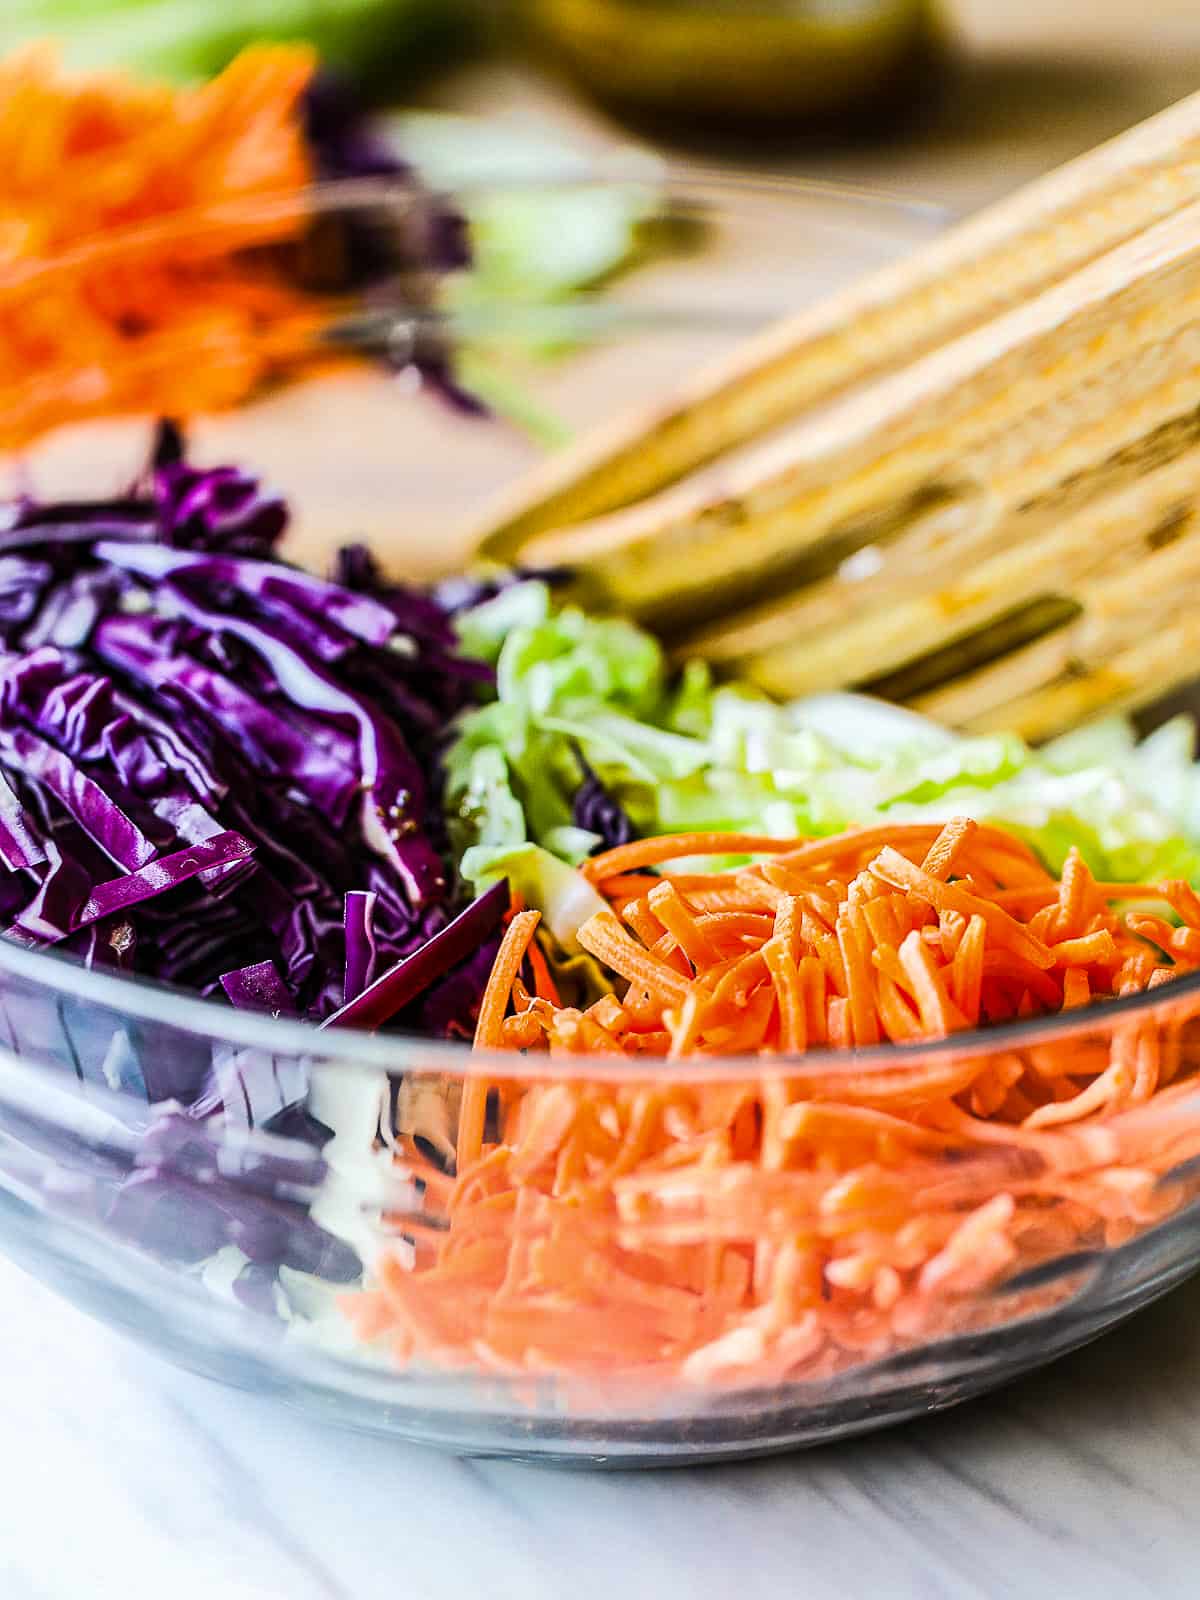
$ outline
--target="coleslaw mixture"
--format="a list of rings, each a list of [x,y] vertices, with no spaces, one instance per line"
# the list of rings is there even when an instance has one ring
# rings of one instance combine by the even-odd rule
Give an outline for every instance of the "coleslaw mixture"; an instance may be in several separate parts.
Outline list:
[[[1033,751],[1014,739],[964,739],[897,708],[842,695],[781,707],[693,667],[673,671],[654,640],[628,623],[557,604],[550,582],[514,577],[417,593],[391,581],[354,546],[320,579],[278,559],[287,507],[237,468],[191,466],[178,430],[164,425],[145,476],[116,499],[66,505],[14,502],[0,534],[0,897],[8,938],[198,991],[226,1005],[413,1036],[460,1037],[525,1058],[519,1081],[476,1075],[458,1087],[413,1069],[384,1084],[319,1085],[260,1050],[186,1051],[92,1018],[72,1025],[64,1068],[144,1102],[123,1180],[70,1196],[139,1246],[195,1269],[213,1287],[340,1347],[353,1335],[382,1357],[596,1372],[654,1366],[694,1382],[819,1370],[962,1316],[978,1287],[1070,1244],[1112,1240],[1170,1208],[1173,1146],[1122,1153],[1107,1114],[1175,1094],[1190,999],[1161,1019],[1098,1026],[1066,1054],[1048,1046],[922,1056],[921,1045],[977,1028],[1084,1008],[1158,986],[1200,965],[1200,793],[1189,724],[1176,720],[1141,742],[1116,721]],[[635,1062],[637,1084],[556,1078],[553,1063],[580,1054]],[[710,1085],[675,1065],[760,1053],[763,1078]],[[808,1053],[889,1046],[905,1053],[883,1069],[805,1067]],[[58,1023],[29,1006],[6,1016],[15,1047],[42,1057]],[[946,1194],[946,1162],[997,1161],[992,1189]],[[231,1126],[278,1136],[271,1155],[231,1162],[224,1140]],[[316,1198],[280,1211],[279,1180]],[[416,1219],[394,1199],[398,1187],[423,1196]]]
[[[641,628],[559,602],[552,576],[505,574],[422,592],[389,579],[366,549],[348,545],[322,577],[279,558],[288,507],[242,469],[190,463],[180,429],[165,421],[143,475],[115,496],[62,504],[20,496],[0,514],[0,933],[25,947],[185,989],[237,1009],[414,1039],[471,1039],[488,1059],[455,1079],[416,1067],[343,1081],[262,1049],[218,1047],[40,993],[0,1007],[10,1053],[61,1066],[73,1086],[121,1091],[115,1154],[44,1197],[314,1339],[359,1343],[382,1359],[509,1372],[640,1373],[706,1384],[814,1376],[1038,1302],[1003,1287],[1053,1258],[1115,1245],[1173,1212],[1200,1140],[1153,1117],[1191,1089],[1187,1044],[1200,1004],[1178,978],[1200,968],[1200,780],[1191,721],[1177,718],[1141,741],[1122,719],[1090,726],[1035,751],[1013,737],[966,738],[901,709],[849,694],[777,704],[694,663],[677,669]],[[351,298],[405,271],[416,286],[471,259],[469,225],[378,143],[301,48],[249,50],[209,85],[179,89],[63,77],[43,50],[0,65],[0,206],[7,299],[0,323],[0,442],[18,446],[67,417],[230,404],[313,349],[317,295]],[[405,228],[355,221],[322,231],[304,199],[315,179],[385,174],[406,191]],[[475,224],[489,267],[458,294],[503,293],[516,249],[541,253],[542,217],[493,205]],[[544,261],[550,299],[620,262],[641,215],[635,191],[613,199],[583,260]],[[465,405],[445,348],[418,351],[424,374]],[[1037,1031],[1066,1012],[1080,1022],[1065,1044]],[[1121,1001],[1161,988],[1161,1004],[1131,1012]]]

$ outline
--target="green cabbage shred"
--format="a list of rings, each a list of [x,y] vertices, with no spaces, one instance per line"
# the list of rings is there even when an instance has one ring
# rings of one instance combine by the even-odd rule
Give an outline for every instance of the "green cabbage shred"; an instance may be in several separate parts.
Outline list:
[[[497,667],[497,700],[461,717],[448,756],[447,795],[454,843],[465,855],[463,877],[484,888],[514,851],[537,846],[516,875],[529,904],[539,904],[538,877],[548,858],[576,866],[597,848],[598,839],[573,825],[572,800],[581,781],[580,752],[644,835],[713,830],[763,833],[783,838],[834,833],[852,824],[941,820],[959,813],[1003,823],[1027,839],[1052,871],[1059,871],[1073,843],[1103,880],[1200,879],[1200,775],[1191,718],[1176,718],[1140,742],[1126,719],[1106,719],[1034,751],[1015,736],[960,736],[906,710],[852,694],[823,695],[780,706],[741,686],[716,685],[702,664],[674,674],[655,640],[630,623],[554,606],[545,584],[527,581],[466,614],[459,629],[464,647]],[[565,893],[562,879],[551,873],[555,905]]]

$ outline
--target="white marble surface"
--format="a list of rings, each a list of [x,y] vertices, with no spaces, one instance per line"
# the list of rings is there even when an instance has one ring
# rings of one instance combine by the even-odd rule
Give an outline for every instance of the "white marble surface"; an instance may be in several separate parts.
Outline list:
[[[876,1600],[1086,1595],[1089,1600],[1164,1600],[1200,1594],[1200,1279],[1103,1341],[988,1400],[876,1437],[765,1463],[645,1474],[573,1473],[447,1458],[409,1447],[335,1433],[271,1402],[225,1390],[148,1358],[5,1264],[0,1275],[0,1597],[4,1600],[573,1600],[726,1600]]]

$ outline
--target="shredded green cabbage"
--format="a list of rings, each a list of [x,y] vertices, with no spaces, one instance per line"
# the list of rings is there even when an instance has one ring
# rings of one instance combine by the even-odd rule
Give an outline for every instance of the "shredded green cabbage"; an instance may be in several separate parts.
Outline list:
[[[595,849],[597,839],[574,825],[572,806],[584,757],[643,834],[734,829],[785,837],[834,833],[849,824],[941,820],[958,813],[1003,822],[1028,839],[1052,870],[1059,870],[1073,843],[1102,878],[1128,881],[1176,876],[1200,882],[1200,780],[1192,721],[1180,717],[1140,742],[1120,717],[1093,725],[1035,751],[1013,736],[962,737],[908,711],[857,695],[824,695],[780,706],[738,686],[716,686],[700,664],[673,675],[656,641],[629,623],[553,607],[545,584],[518,584],[461,619],[462,645],[497,666],[497,700],[461,718],[448,758],[447,794],[456,846],[468,849],[463,876],[484,887],[499,854],[529,842],[574,865]]]

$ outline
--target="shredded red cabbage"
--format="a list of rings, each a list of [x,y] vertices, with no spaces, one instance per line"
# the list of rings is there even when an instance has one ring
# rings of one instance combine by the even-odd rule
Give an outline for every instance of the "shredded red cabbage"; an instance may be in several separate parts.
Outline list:
[[[426,947],[462,907],[443,853],[436,750],[447,725],[489,679],[488,669],[458,653],[447,609],[433,598],[384,581],[365,550],[345,549],[328,581],[290,567],[273,553],[288,518],[285,505],[236,468],[199,469],[185,462],[177,430],[165,425],[147,479],[122,499],[53,506],[21,502],[8,507],[0,569],[0,864],[0,925],[27,944],[61,943],[78,956],[263,1009],[323,1020]],[[430,983],[447,975],[437,942],[425,959]]]
[[[573,820],[576,826],[597,836],[598,842],[595,846],[593,854],[630,843],[637,836],[634,824],[623,806],[609,791],[580,751],[576,750],[576,756],[583,774],[583,779],[573,798]]]
[[[415,999],[430,990],[436,980],[443,978],[451,969],[473,956],[491,933],[498,927],[510,901],[506,882],[496,884],[408,958],[392,967],[323,1022],[321,1027],[336,1026],[376,1029],[399,1013]]]
[[[196,991],[242,1009],[327,1023],[469,1037],[508,902],[502,885],[468,906],[445,857],[439,752],[453,717],[489,689],[491,670],[458,653],[450,602],[388,582],[362,547],[343,549],[328,580],[292,568],[275,554],[288,509],[243,470],[190,465],[178,429],[166,423],[144,479],[119,499],[0,507],[0,929],[23,944]],[[307,1111],[308,1065],[295,1055],[229,1046],[32,985],[0,994],[0,1047],[73,1076],[87,1089],[122,1091],[129,1126],[91,1163],[75,1144],[50,1204],[95,1217],[154,1255],[196,1266],[232,1244],[246,1255],[233,1292],[248,1305],[272,1313],[280,1265],[347,1283],[360,1273],[355,1252],[311,1221],[306,1202],[322,1179],[328,1131]],[[24,1145],[50,1148],[59,1134],[5,1110],[5,1130]],[[269,1137],[244,1150],[237,1140],[247,1128]]]
[[[273,962],[265,961],[222,975],[220,982],[234,1008],[261,1010],[276,1016],[294,1016],[294,1003]]]
[[[351,86],[326,71],[314,80],[305,97],[306,136],[320,180],[387,177],[404,196],[404,207],[381,206],[377,213],[362,212],[336,219],[337,245],[331,252],[321,247],[319,223],[301,264],[336,260],[338,273],[363,290],[368,304],[376,299],[385,309],[398,281],[403,281],[410,297],[423,304],[427,279],[469,267],[472,257],[468,221],[444,196],[428,189],[415,169],[401,158],[365,116]],[[432,320],[387,358],[397,368],[416,368],[424,381],[457,409],[470,414],[483,414],[487,408],[455,379],[452,350]]]
[[[344,928],[345,940],[345,957],[343,991],[343,1003],[348,1004],[369,987],[374,977],[377,958],[377,949],[374,936],[374,920],[376,897],[372,891],[352,891],[345,896]]]
[[[327,70],[316,77],[306,93],[304,107],[306,139],[315,160],[318,177],[327,181],[347,178],[390,177],[403,181],[412,192],[410,212],[419,231],[420,248],[414,254],[434,271],[448,272],[468,267],[472,258],[467,220],[443,197],[426,190],[414,168],[397,155],[396,151],[365,116],[351,85]]]

